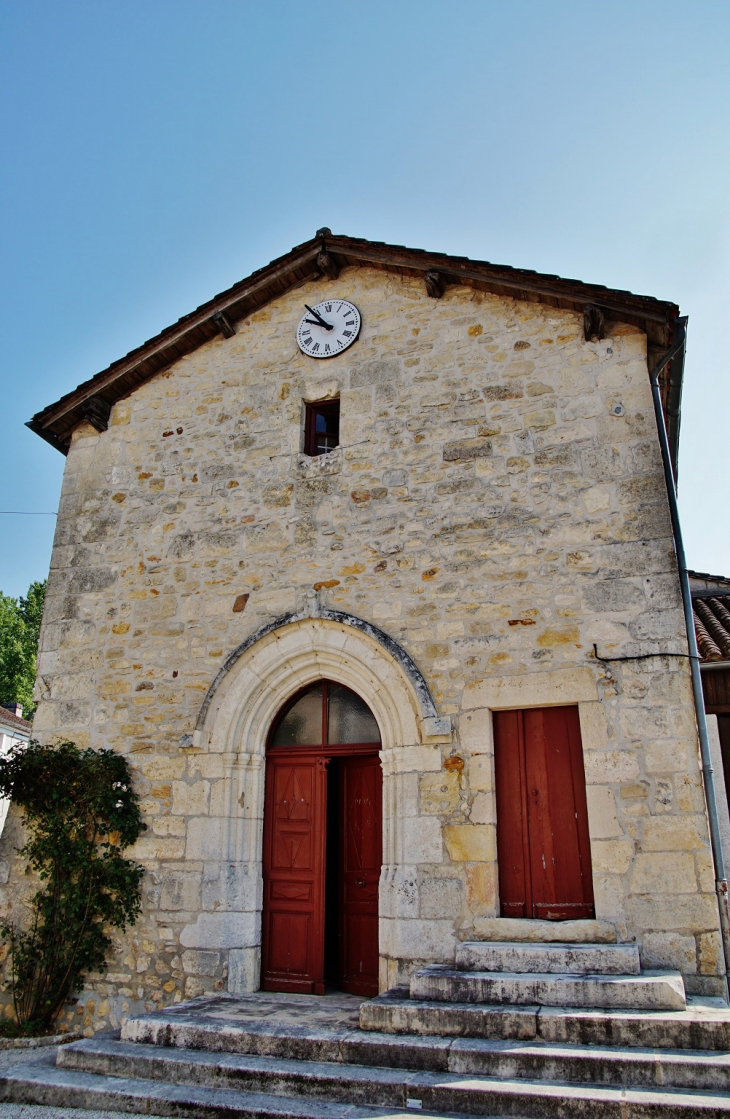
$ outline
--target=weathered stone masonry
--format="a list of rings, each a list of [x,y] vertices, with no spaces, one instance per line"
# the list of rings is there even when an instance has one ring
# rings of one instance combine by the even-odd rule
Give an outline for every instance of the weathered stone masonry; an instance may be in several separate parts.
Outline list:
[[[586,772],[597,919],[586,938],[608,935],[639,942],[644,966],[679,967],[691,992],[721,993],[722,953],[687,662],[671,657],[602,666],[593,656],[593,643],[608,656],[687,650],[647,369],[646,337],[636,326],[609,321],[605,340],[586,343],[579,314],[452,285],[434,300],[416,278],[353,266],[337,278],[306,281],[238,324],[235,337],[213,339],[114,405],[107,432],[77,426],[66,466],[42,637],[35,733],[129,754],[148,828],[132,853],[146,865],[144,915],[68,1014],[91,1032],[117,1023],[126,1013],[214,990],[255,988],[260,932],[260,862],[263,743],[277,704],[318,673],[349,683],[369,701],[383,731],[387,863],[381,887],[382,984],[403,980],[419,961],[452,960],[456,939],[492,937],[498,912],[490,711],[503,707],[579,702]],[[364,324],[358,344],[335,361],[315,362],[299,353],[294,334],[303,304],[343,296],[360,307]],[[342,447],[316,460],[300,455],[304,402],[340,395]],[[320,616],[329,609],[375,624],[403,648],[423,675],[444,724],[432,723],[403,671],[374,639]],[[15,910],[28,882],[16,857],[19,821],[12,811],[0,853],[9,866],[2,911]],[[291,612],[299,618],[254,644],[227,674],[203,722],[200,708],[222,664],[254,632]]]

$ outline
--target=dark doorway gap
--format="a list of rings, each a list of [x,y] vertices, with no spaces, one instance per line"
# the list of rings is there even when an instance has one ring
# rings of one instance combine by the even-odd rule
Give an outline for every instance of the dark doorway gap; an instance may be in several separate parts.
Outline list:
[[[340,923],[339,902],[340,898],[339,881],[339,851],[341,840],[341,833],[339,817],[340,808],[339,785],[339,759],[331,758],[328,765],[327,787],[326,858],[325,883],[324,979],[326,990],[340,990]]]

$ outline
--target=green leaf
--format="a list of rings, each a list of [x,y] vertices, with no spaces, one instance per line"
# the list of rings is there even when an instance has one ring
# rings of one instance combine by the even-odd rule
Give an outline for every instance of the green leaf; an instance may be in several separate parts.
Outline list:
[[[11,924],[0,925],[0,936],[9,943],[16,1018],[23,1029],[33,1024],[49,1030],[71,991],[81,985],[85,973],[102,969],[111,944],[107,930],[131,925],[140,914],[143,867],[121,854],[145,830],[126,758],[111,751],[81,750],[70,740],[46,746],[32,740],[0,759],[0,794],[10,797],[24,810],[28,839],[21,851],[43,884],[30,902],[30,924],[22,930]]]

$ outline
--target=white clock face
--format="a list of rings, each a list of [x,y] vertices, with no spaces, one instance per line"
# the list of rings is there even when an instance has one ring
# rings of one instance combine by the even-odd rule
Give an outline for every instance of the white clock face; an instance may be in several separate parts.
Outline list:
[[[329,358],[341,353],[356,341],[361,327],[361,315],[353,304],[344,300],[334,299],[322,302],[312,307],[305,304],[307,310],[298,327],[297,334],[297,342],[302,352],[313,358]]]

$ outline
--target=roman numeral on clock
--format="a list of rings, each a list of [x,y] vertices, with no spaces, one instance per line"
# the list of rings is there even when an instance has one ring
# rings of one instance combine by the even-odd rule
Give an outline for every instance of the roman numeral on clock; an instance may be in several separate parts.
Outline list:
[[[305,316],[300,319],[296,332],[296,342],[302,353],[314,358],[328,358],[336,356],[347,349],[356,341],[361,324],[360,313],[357,308],[346,300],[331,299],[317,303],[311,310],[305,303],[310,317]]]

